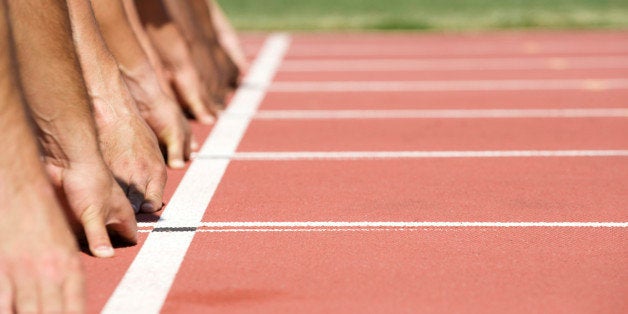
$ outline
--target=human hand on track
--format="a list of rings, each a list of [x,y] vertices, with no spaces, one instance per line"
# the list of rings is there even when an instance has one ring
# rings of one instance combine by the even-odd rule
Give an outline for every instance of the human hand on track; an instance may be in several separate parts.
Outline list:
[[[0,313],[38,313],[44,310],[51,313],[82,313],[84,306],[84,277],[76,243],[50,185],[46,180],[39,180],[47,182],[25,182],[28,188],[19,190],[11,195],[2,195],[3,204],[2,217],[0,221],[0,281]]]
[[[204,124],[212,124],[217,117],[221,106],[219,106],[211,100],[201,81],[200,75],[198,74],[190,60],[181,60],[181,65],[176,67],[165,67],[176,93],[181,100],[182,107],[200,122]]]
[[[185,38],[170,17],[166,9],[161,1],[124,1],[131,20],[140,24],[141,32],[145,35],[151,46],[157,55],[165,75],[177,96],[182,107],[204,125],[213,123],[220,108],[211,98],[202,82],[200,73],[193,62],[192,54]],[[139,5],[139,12],[135,6]]]
[[[151,69],[134,74],[123,71],[129,90],[136,102],[138,108],[141,115],[155,134],[160,144],[166,150],[167,162],[168,166],[172,168],[183,168],[185,165],[185,160],[188,160],[192,149],[196,149],[198,145],[194,140],[188,122],[178,104],[165,93],[160,87],[155,74]]]
[[[91,253],[97,257],[113,257],[114,251],[109,234],[124,242],[135,245],[137,241],[137,225],[133,210],[123,191],[115,180],[107,167],[103,162],[77,163],[71,163],[66,166],[61,167],[47,161],[45,165],[53,183],[57,188],[61,200],[69,211],[67,216],[72,228],[80,236],[84,235]]]
[[[136,110],[131,110],[125,114],[117,117],[111,112],[104,110],[96,110],[96,121],[99,131],[99,143],[103,155],[103,159],[126,194],[135,212],[155,212],[162,208],[163,192],[167,177],[164,160],[160,152],[157,140],[155,136]],[[135,106],[131,98],[130,102]]]

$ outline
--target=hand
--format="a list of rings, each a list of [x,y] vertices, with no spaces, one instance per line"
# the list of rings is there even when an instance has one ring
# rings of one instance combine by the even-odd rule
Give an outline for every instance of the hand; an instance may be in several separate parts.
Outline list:
[[[181,56],[182,59],[178,61],[181,65],[178,67],[165,66],[174,90],[181,100],[182,107],[186,110],[200,122],[204,124],[212,124],[215,120],[221,107],[211,100],[206,90],[201,82],[200,74],[197,72],[188,56]]]
[[[161,145],[165,147],[167,158],[167,164],[172,168],[183,168],[186,160],[190,158],[191,149],[195,149],[198,145],[193,140],[189,125],[179,106],[164,95],[163,96],[151,102],[145,103],[141,101],[137,101],[140,112],[142,116],[156,135]]]
[[[122,71],[124,77],[130,92],[135,101],[141,115],[155,134],[161,146],[165,147],[167,158],[167,164],[172,168],[183,168],[185,165],[185,160],[189,159],[191,150],[199,146],[193,140],[189,125],[178,104],[172,99],[161,89],[154,71],[151,66],[147,66],[134,72],[128,71]]]
[[[45,311],[51,313],[82,313],[84,309],[84,278],[76,244],[49,182],[42,183],[24,182],[28,188],[9,195],[0,195],[3,204],[2,217],[0,221],[0,280],[0,313],[37,313]]]
[[[98,114],[95,121],[99,127],[99,140],[104,160],[118,182],[126,193],[135,212],[155,212],[162,208],[163,192],[167,177],[164,160],[159,150],[157,139],[137,111],[131,111],[127,116],[116,119],[111,119]]]
[[[97,257],[112,257],[114,252],[109,233],[123,241],[134,245],[137,241],[137,225],[132,207],[107,167],[101,162],[81,163],[70,163],[64,167],[56,165],[47,159],[45,166],[54,184],[57,188],[62,202],[69,211],[67,215],[73,229],[79,234],[84,233],[92,254]]]

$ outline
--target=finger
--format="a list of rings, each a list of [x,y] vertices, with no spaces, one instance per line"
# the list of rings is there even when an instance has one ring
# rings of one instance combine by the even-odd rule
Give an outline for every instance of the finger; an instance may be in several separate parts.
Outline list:
[[[187,131],[186,129],[185,139],[184,154],[185,160],[190,160],[190,158],[192,150],[192,135],[189,129]]]
[[[4,266],[0,266],[3,269],[0,269],[0,313],[11,313],[13,310],[13,287],[12,283],[7,274],[7,271]]]
[[[110,215],[107,220],[107,228],[116,235],[118,239],[126,243],[135,244],[137,243],[137,224],[134,212],[132,210],[124,198],[120,197],[118,203],[113,203],[111,208]]]
[[[112,236],[118,244],[126,245],[130,244],[133,245],[137,244],[137,223],[133,215],[132,219],[127,218],[118,220],[116,220],[107,224],[108,231],[112,234]]]
[[[173,80],[174,89],[184,103],[184,105],[198,121],[204,124],[213,124],[215,120],[211,111],[210,112],[204,103],[200,94],[199,87],[198,89],[199,84],[198,80],[194,81],[192,74],[178,73]]]
[[[211,105],[214,111],[218,112],[225,109],[226,107],[225,101],[225,97],[226,97],[223,92],[219,91],[214,91],[216,92],[211,92],[210,98],[211,100]]]
[[[77,255],[68,262],[68,274],[64,283],[63,284],[63,292],[64,308],[66,313],[84,313],[85,303],[85,286],[82,268],[79,257]]]
[[[163,200],[163,193],[165,185],[166,179],[165,168],[164,170],[147,183],[146,190],[145,200],[141,207],[141,212],[147,213],[156,212],[162,208]]]
[[[191,148],[193,151],[197,151],[200,147],[200,145],[199,145],[197,140],[193,137],[192,136],[191,144]]]
[[[135,184],[131,184],[128,189],[127,196],[130,202],[133,209],[134,213],[139,213],[143,202],[145,197],[145,192],[144,187]]]
[[[52,313],[61,313],[63,310],[63,299],[62,286],[64,274],[62,274],[60,268],[65,266],[59,263],[55,264],[47,265],[48,270],[43,270],[39,285],[41,301],[41,308],[47,312]]]
[[[170,136],[166,143],[167,155],[167,163],[170,168],[179,169],[185,167],[184,154],[184,138],[175,138],[175,136]]]
[[[37,313],[39,310],[39,291],[37,283],[35,279],[37,275],[35,267],[31,259],[25,259],[20,266],[15,269],[14,274],[15,291],[14,292],[15,302],[14,306],[17,313]],[[12,314],[12,311],[8,312]]]
[[[104,258],[112,257],[115,254],[109,237],[105,223],[105,218],[101,213],[103,212],[97,209],[88,208],[81,218],[90,250],[93,255],[97,257]]]
[[[203,124],[209,125],[215,123],[215,114],[209,110],[208,106],[206,106],[199,95],[187,95],[185,99],[187,106],[189,110],[198,121]]]

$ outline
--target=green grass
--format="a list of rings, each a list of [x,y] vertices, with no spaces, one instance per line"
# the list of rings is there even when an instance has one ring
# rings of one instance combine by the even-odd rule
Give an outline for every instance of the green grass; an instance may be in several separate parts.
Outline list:
[[[432,30],[461,31],[495,29],[541,28],[561,29],[566,28],[628,28],[628,0],[218,0],[237,28],[245,30]]]

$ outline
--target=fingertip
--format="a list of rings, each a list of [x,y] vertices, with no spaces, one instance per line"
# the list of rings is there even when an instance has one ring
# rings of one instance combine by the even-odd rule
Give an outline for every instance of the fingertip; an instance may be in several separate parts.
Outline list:
[[[151,213],[156,212],[162,209],[163,205],[163,186],[160,187],[156,185],[150,186],[151,190],[147,193],[147,198],[143,203],[141,207],[141,212],[146,213]]]
[[[136,214],[141,211],[140,210],[142,203],[144,199],[144,195],[143,191],[137,190],[137,188],[133,186],[131,186],[131,190],[128,194],[128,199],[135,214]]]
[[[157,210],[153,204],[149,202],[145,202],[147,203],[143,203],[141,207],[141,212],[146,213],[151,213],[157,211]]]
[[[114,254],[113,247],[109,238],[108,232],[102,217],[98,216],[93,216],[91,217],[84,217],[83,224],[87,241],[89,245],[90,251],[94,256],[102,258],[112,257]]]
[[[215,123],[215,118],[212,116],[208,114],[206,114],[198,116],[197,120],[202,124],[207,125],[211,125]]]
[[[170,167],[174,169],[181,169],[185,167],[185,163],[183,160],[179,159],[172,159],[174,160],[169,160],[168,164],[169,166]]]
[[[96,247],[91,250],[93,255],[100,258],[109,258],[114,256],[115,254],[113,247],[110,245],[101,245]]]

